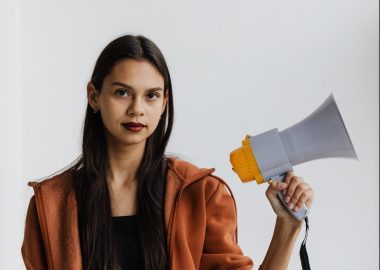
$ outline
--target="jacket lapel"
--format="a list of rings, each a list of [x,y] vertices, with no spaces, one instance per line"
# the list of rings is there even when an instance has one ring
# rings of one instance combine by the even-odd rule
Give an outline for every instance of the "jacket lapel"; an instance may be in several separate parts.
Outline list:
[[[82,269],[82,261],[80,245],[77,209],[77,203],[70,173],[63,173],[40,183],[36,182],[27,183],[34,188],[39,222],[40,222],[48,263],[50,269]],[[174,158],[176,157],[168,157],[168,170],[166,182],[164,209],[164,215],[167,235],[169,258],[172,260],[173,249],[175,249],[173,240],[176,231],[175,224],[176,209],[182,193],[185,188],[193,182],[213,172],[215,168],[205,169],[200,169],[188,162]]]

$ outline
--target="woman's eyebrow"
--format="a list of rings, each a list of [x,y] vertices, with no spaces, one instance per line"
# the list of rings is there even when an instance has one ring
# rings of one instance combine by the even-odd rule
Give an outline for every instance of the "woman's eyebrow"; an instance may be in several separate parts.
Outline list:
[[[116,82],[111,83],[111,86],[117,85],[115,86],[120,86],[130,89],[134,91],[135,89],[131,86],[125,83],[120,82],[116,81]],[[146,92],[151,91],[162,91],[164,90],[160,87],[153,87],[155,88],[146,89]]]

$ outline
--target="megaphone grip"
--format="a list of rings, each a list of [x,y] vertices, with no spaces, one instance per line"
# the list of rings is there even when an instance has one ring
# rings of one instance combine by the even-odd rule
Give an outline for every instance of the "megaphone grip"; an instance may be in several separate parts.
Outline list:
[[[308,214],[310,210],[304,205],[298,210],[296,211],[293,210],[288,208],[287,204],[284,199],[284,194],[283,196],[282,192],[278,192],[277,195],[277,196],[284,206],[292,216],[298,220],[301,220],[305,218]],[[282,174],[277,176],[271,177],[271,180],[276,181],[283,182],[285,178],[286,174]]]

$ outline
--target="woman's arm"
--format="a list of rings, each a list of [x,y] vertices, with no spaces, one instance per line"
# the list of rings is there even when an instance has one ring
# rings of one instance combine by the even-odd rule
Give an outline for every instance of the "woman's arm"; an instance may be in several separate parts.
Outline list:
[[[277,218],[273,236],[264,260],[259,269],[261,270],[276,269],[276,270],[287,269],[290,257],[296,240],[301,228],[301,226],[294,227],[293,225],[287,223],[287,221],[280,218]]]
[[[302,178],[294,175],[293,172],[289,172],[286,177],[284,183],[276,182],[271,183],[267,190],[266,195],[273,209],[277,216],[275,227],[272,239],[265,257],[259,269],[262,270],[268,270],[273,269],[278,270],[287,269],[290,257],[295,243],[304,222],[303,220],[299,221],[290,215],[278,199],[276,194],[279,191],[283,192],[288,203],[288,207],[296,210],[304,204],[310,209],[311,207],[314,196],[314,192],[308,184],[304,182]]]
[[[234,198],[227,188],[227,184],[215,175],[211,176],[220,180],[218,181],[210,181],[217,187],[209,199],[206,206],[206,231],[204,243],[200,265],[200,269],[208,270],[209,269],[225,270],[229,269],[240,270],[249,270],[253,268],[253,260],[248,256],[244,255],[235,237],[235,234],[237,226],[237,213],[235,207],[235,202]]]

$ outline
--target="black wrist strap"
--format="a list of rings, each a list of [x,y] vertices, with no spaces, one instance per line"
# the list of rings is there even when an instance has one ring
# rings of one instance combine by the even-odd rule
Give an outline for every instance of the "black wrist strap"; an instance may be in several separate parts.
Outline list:
[[[304,220],[305,220],[306,228],[305,237],[301,245],[300,252],[300,256],[302,267],[303,270],[311,270],[309,262],[308,254],[306,248],[306,243],[308,234],[309,226],[308,217],[306,216]]]

